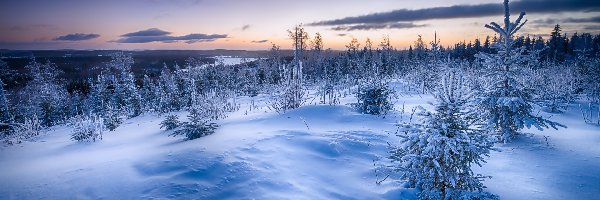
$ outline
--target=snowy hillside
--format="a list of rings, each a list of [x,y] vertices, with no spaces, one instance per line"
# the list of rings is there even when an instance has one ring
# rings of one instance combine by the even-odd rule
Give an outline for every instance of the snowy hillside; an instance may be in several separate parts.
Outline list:
[[[390,164],[387,158],[388,143],[398,140],[393,134],[397,121],[408,118],[409,113],[393,112],[384,118],[359,113],[347,106],[309,105],[280,115],[263,107],[248,113],[243,109],[218,122],[221,126],[215,134],[187,142],[175,137],[167,137],[168,132],[160,129],[158,124],[163,117],[145,115],[128,120],[114,132],[108,132],[102,141],[91,143],[80,143],[69,139],[71,130],[64,126],[54,127],[52,131],[30,142],[4,148],[0,153],[0,198],[5,199],[186,199],[415,199],[415,189],[402,189],[403,183],[394,174],[383,180],[391,172],[383,167]],[[512,144],[496,145],[500,151],[493,153],[484,166],[476,171],[494,177],[483,182],[490,191],[505,199],[592,199],[599,194],[600,166],[600,127],[584,124],[574,106],[569,111],[553,117],[570,127],[556,131],[540,132],[529,130],[532,134],[519,136]],[[430,96],[400,96],[395,105],[398,110],[404,105],[406,110],[417,105],[428,106],[425,102],[433,100]]]
[[[168,64],[157,57],[150,57],[153,63],[164,63],[162,69],[132,70],[136,59],[128,52],[114,52],[108,61],[96,67],[68,69],[79,74],[77,79],[66,79],[57,64],[33,57],[23,69],[14,69],[0,59],[0,199],[359,199],[486,200],[509,199],[600,199],[600,35],[582,32],[568,37],[557,23],[548,37],[529,37],[525,13],[509,9],[509,0],[504,0],[502,4],[481,4],[494,15],[503,7],[503,21],[486,23],[484,27],[496,33],[480,41],[444,46],[436,31],[428,45],[420,34],[409,48],[394,48],[389,35],[374,43],[369,37],[362,45],[354,35],[343,51],[325,48],[322,33],[308,34],[309,27],[336,25],[330,30],[341,31],[427,27],[429,24],[406,24],[394,20],[372,26],[367,23],[336,24],[342,21],[356,21],[352,18],[297,25],[286,32],[293,51],[274,43],[272,39],[250,40],[256,44],[271,42],[267,56],[248,59],[228,56],[214,57],[219,61],[213,63],[199,57],[190,57],[183,63]],[[140,31],[121,34],[115,42],[211,44],[219,39],[239,41],[241,37],[224,34],[190,34],[181,36],[155,27]],[[59,36],[53,40],[75,41],[101,37],[97,34],[76,33]],[[426,8],[439,14],[444,9],[472,10],[472,5]],[[518,10],[535,6],[516,1]],[[410,9],[387,13],[397,17]],[[591,20],[580,18],[566,21],[586,22]],[[255,25],[244,25],[242,31]]]

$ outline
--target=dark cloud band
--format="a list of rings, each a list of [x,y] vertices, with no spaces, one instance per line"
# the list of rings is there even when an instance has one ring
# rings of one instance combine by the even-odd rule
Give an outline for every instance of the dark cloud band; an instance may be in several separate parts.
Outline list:
[[[158,42],[171,43],[180,41],[184,41],[189,44],[200,42],[209,42],[214,40],[229,37],[225,34],[202,34],[198,33],[190,34],[182,36],[171,36],[169,32],[154,28],[150,29],[124,34],[120,36],[123,38],[113,41],[119,43],[143,43]]]
[[[150,29],[134,32],[121,35],[121,37],[142,37],[149,36],[147,37],[154,36],[165,36],[171,34],[170,32],[165,31],[155,28],[150,28]]]
[[[75,33],[73,34],[69,34],[61,36],[54,38],[54,40],[59,41],[78,41],[94,39],[99,37],[101,35],[97,34],[89,34],[79,33]]]
[[[263,40],[258,40],[250,41],[253,43],[265,43],[269,41],[270,40],[265,40],[267,39]]]
[[[371,14],[317,22],[309,24],[315,26],[333,26],[353,24],[378,24],[396,22],[407,22],[436,19],[470,18],[471,17],[482,17],[498,15],[504,12],[502,4],[479,4],[477,5],[458,5],[446,7],[437,7],[413,10],[403,9],[385,12]],[[524,11],[530,13],[546,13],[559,12],[578,11],[595,12],[600,10],[600,1],[596,0],[525,0],[521,1],[515,1],[510,4],[512,10],[519,11]]]
[[[424,27],[428,25],[419,25],[411,23],[383,23],[381,24],[364,24],[350,25],[346,25],[336,26],[332,28],[332,30],[339,31],[345,31],[364,30],[387,29],[406,29],[411,28]]]

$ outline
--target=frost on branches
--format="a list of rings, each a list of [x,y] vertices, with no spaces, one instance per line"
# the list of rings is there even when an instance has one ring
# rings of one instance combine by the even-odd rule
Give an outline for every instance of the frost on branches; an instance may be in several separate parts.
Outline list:
[[[190,113],[188,116],[189,122],[185,122],[181,123],[182,128],[171,133],[170,136],[175,136],[184,135],[187,140],[191,140],[199,138],[205,136],[213,134],[218,125],[214,123],[208,121],[204,110],[201,107],[195,106],[190,109]]]
[[[278,112],[286,112],[284,111],[298,108],[304,104],[306,92],[303,84],[304,80],[303,69],[304,52],[307,47],[308,34],[300,24],[294,28],[294,32],[288,30],[290,38],[294,41],[293,45],[294,51],[294,59],[290,65],[283,65],[283,74],[281,75],[286,81],[283,86],[283,91],[279,92],[272,103],[271,107]]]
[[[481,108],[483,115],[482,117],[487,120],[487,129],[498,134],[502,142],[509,142],[518,132],[521,128],[534,126],[540,130],[551,127],[555,129],[559,126],[565,127],[562,125],[532,114],[532,100],[531,96],[532,92],[524,87],[517,79],[518,73],[525,63],[534,60],[529,60],[530,56],[524,55],[525,47],[513,48],[515,44],[514,34],[528,21],[522,22],[521,21],[526,13],[522,12],[515,22],[510,22],[510,17],[508,4],[508,0],[504,0],[505,11],[504,28],[493,22],[484,26],[494,31],[500,35],[500,40],[495,44],[498,52],[494,54],[481,52],[476,55],[489,69],[488,76],[492,81],[485,90],[483,96],[479,99]]]
[[[385,115],[388,111],[393,109],[393,103],[391,102],[394,92],[387,84],[371,84],[362,90],[357,93],[357,97],[358,103],[352,104],[356,109],[362,113],[370,114],[375,115]]]
[[[180,124],[179,120],[177,115],[167,115],[167,117],[160,123],[160,127],[161,129],[163,128],[167,130],[172,130],[178,127]]]
[[[419,191],[419,199],[495,199],[496,196],[483,191],[482,179],[488,177],[472,173],[471,164],[481,165],[484,161],[484,156],[488,156],[495,141],[492,137],[475,128],[476,118],[470,104],[472,94],[467,92],[462,83],[462,78],[458,76],[456,72],[452,72],[443,77],[443,82],[436,94],[435,112],[423,112],[419,114],[423,117],[421,123],[415,124],[401,124],[396,135],[400,138],[401,145],[397,147],[392,147],[391,156],[392,161],[400,163],[396,168],[403,173],[402,178],[408,181],[409,187],[416,187]]]
[[[76,119],[73,130],[71,135],[71,139],[82,142],[94,142],[97,140],[102,140],[102,137],[104,129],[103,118],[96,116],[89,117]]]

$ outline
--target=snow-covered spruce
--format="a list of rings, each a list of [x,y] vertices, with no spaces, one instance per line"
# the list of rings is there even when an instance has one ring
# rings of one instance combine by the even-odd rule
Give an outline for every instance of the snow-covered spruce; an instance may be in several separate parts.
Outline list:
[[[366,88],[362,90],[357,93],[357,97],[358,103],[352,104],[359,112],[368,114],[377,115],[382,115],[388,113],[386,112],[393,109],[393,105],[390,100],[392,98],[393,92],[386,84],[376,84]]]
[[[480,166],[484,162],[484,156],[488,156],[495,141],[491,136],[484,134],[482,130],[476,128],[476,118],[471,104],[472,94],[464,87],[462,79],[456,72],[451,72],[443,77],[443,82],[435,95],[436,100],[435,107],[435,112],[427,112],[423,110],[419,115],[423,117],[421,123],[399,125],[399,129],[396,135],[400,138],[401,146],[391,148],[391,159],[398,164],[397,169],[403,173],[402,177],[407,180],[409,186],[419,189],[418,198],[423,199],[496,199],[496,196],[483,191],[482,179],[487,177],[478,174],[474,174],[471,168],[472,163]]]
[[[2,80],[0,78],[0,123],[8,123],[11,117],[10,116],[9,104],[6,93],[4,89],[4,84]],[[2,128],[0,128],[0,132],[2,132]]]
[[[104,127],[103,118],[96,116],[89,117],[83,117],[76,120],[71,135],[71,139],[82,142],[94,142],[97,140],[102,140],[103,130],[104,132]]]
[[[204,136],[213,134],[218,125],[207,120],[201,108],[197,107],[190,108],[190,113],[188,116],[189,122],[185,122],[181,123],[181,129],[175,131],[168,136],[177,136],[184,135],[187,140],[191,140],[199,138]]]
[[[119,126],[120,126],[123,121],[122,117],[120,116],[119,112],[115,111],[110,105],[106,112],[105,110],[103,121],[104,125],[109,131],[113,131]]]
[[[279,92],[272,103],[271,107],[278,112],[286,112],[284,111],[298,108],[304,104],[306,92],[303,84],[304,80],[303,69],[303,61],[305,58],[303,54],[307,47],[308,38],[308,34],[300,24],[294,28],[294,31],[288,30],[289,36],[293,41],[294,55],[293,61],[288,65],[283,65],[283,71],[281,77],[283,77],[285,81],[282,86],[283,91]]]
[[[172,130],[178,127],[179,127],[180,123],[177,115],[167,115],[167,117],[160,123],[160,127],[161,129],[163,128],[167,130]]]
[[[45,133],[45,130],[43,126],[41,121],[36,117],[31,118],[25,118],[22,123],[13,123],[9,124],[10,128],[11,129],[7,130],[3,136],[3,143],[10,145],[14,144],[18,144]]]
[[[508,4],[508,0],[504,0],[504,5],[505,9],[504,28],[493,22],[484,26],[494,31],[500,35],[500,40],[496,43],[497,53],[493,54],[482,52],[478,53],[476,57],[482,60],[484,64],[489,68],[488,75],[491,79],[491,82],[485,90],[482,97],[479,99],[482,116],[487,122],[487,129],[491,132],[496,133],[500,136],[500,140],[504,142],[508,142],[517,135],[521,128],[534,126],[540,130],[551,127],[555,129],[565,126],[532,114],[533,110],[532,103],[533,103],[531,95],[533,92],[523,87],[516,77],[519,75],[520,68],[527,62],[536,60],[531,60],[529,56],[524,55],[525,47],[515,48],[515,43],[514,34],[528,21],[522,22],[521,21],[526,13],[522,12],[515,22],[510,22],[510,16]]]
[[[566,69],[562,66],[556,65],[550,65],[552,66],[535,71],[533,77],[525,77],[532,80],[536,89],[534,98],[536,102],[542,109],[544,111],[552,113],[560,113],[564,111],[568,108],[568,104],[573,102],[577,97],[576,92],[576,80],[574,71],[571,67]]]
[[[62,84],[62,80],[58,77],[61,73],[57,65],[48,61],[44,63],[37,62],[36,60],[32,60],[25,68],[27,69],[32,80],[28,81],[26,86],[18,92],[16,104],[17,111],[12,113],[18,114],[20,119],[39,119],[42,126],[47,127],[59,124],[66,119],[67,104],[67,89]]]

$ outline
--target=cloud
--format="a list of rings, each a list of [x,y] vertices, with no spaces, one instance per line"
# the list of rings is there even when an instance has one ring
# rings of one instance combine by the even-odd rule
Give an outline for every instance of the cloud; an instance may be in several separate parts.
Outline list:
[[[53,39],[53,40],[58,41],[78,41],[89,40],[94,39],[100,37],[100,35],[91,33],[92,34],[76,33],[72,33],[74,34],[70,34],[59,36]]]
[[[588,25],[590,26],[585,26],[584,29],[590,31],[600,31],[600,25]]]
[[[265,43],[269,41],[270,40],[265,40],[267,39],[263,40],[257,40],[259,41],[255,40],[251,41],[253,43]]]
[[[436,7],[412,10],[402,9],[365,15],[348,17],[339,19],[321,21],[308,24],[314,26],[330,26],[354,24],[378,24],[396,22],[407,22],[437,19],[449,19],[460,18],[481,17],[502,15],[504,11],[502,4],[496,3],[491,3],[487,4],[467,5],[457,5],[445,7]],[[557,12],[580,11],[588,12],[600,10],[600,1],[594,0],[523,0],[509,3],[511,11],[524,11],[530,13],[552,13]]]
[[[564,22],[569,23],[600,23],[600,16],[594,16],[596,17],[584,18],[569,18],[565,20],[564,21]]]
[[[559,21],[555,19],[545,18],[547,19],[539,19],[533,20],[532,19],[531,24],[541,24],[546,25],[551,24],[555,24],[559,23]]]
[[[241,29],[243,31],[244,31],[250,28],[251,26],[248,24],[244,25]]]
[[[596,17],[582,18],[576,18],[556,19],[547,18],[545,19],[540,19],[532,20],[532,24],[545,25],[551,25],[565,23],[600,23],[600,16],[594,16]]]
[[[8,30],[13,31],[29,31],[48,30],[58,30],[59,27],[57,25],[49,24],[30,24],[28,25],[15,25],[8,27]]]
[[[180,36],[171,36],[169,32],[154,28],[149,29],[131,33],[123,34],[120,39],[113,41],[119,43],[146,43],[155,42],[172,43],[176,42],[183,41],[188,44],[199,42],[210,42],[219,39],[229,37],[225,34],[204,34],[196,33]]]
[[[171,34],[171,32],[164,31],[156,28],[150,28],[150,29],[134,32],[121,35],[121,37],[137,37],[154,36],[165,36]]]
[[[10,25],[9,30],[14,31],[23,31],[28,30],[27,28],[22,26],[16,25],[12,26],[11,27]]]
[[[347,36],[347,34],[341,33],[339,34],[337,34],[337,36],[342,37]]]
[[[364,30],[387,29],[404,29],[421,27],[428,26],[426,25],[419,25],[411,23],[382,23],[380,24],[364,24],[350,25],[346,25],[336,26],[332,28],[332,30],[339,31],[345,31]]]

